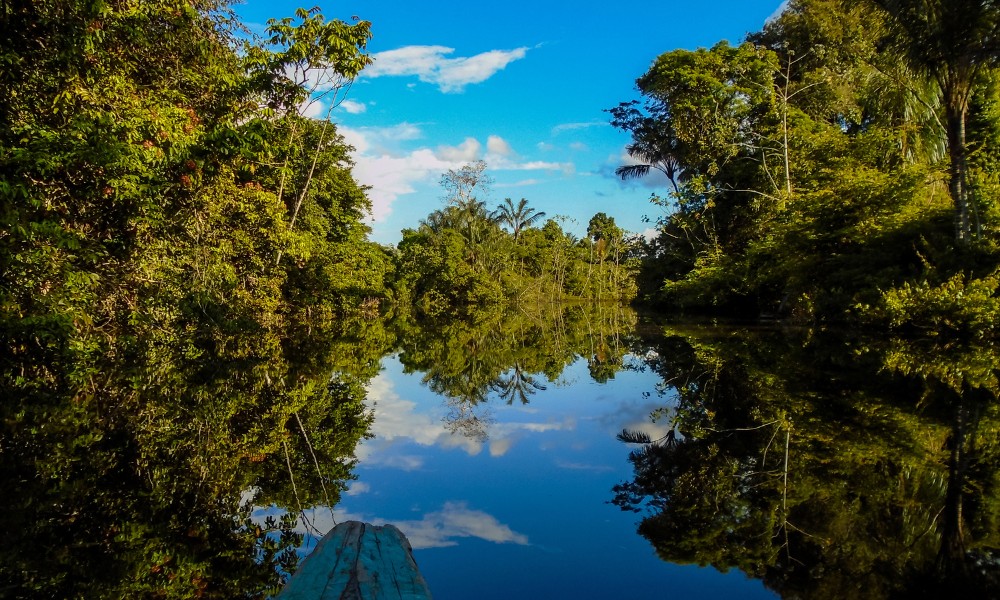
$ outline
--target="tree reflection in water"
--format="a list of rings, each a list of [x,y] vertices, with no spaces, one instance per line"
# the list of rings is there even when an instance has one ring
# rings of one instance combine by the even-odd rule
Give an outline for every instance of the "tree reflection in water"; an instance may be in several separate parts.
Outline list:
[[[547,387],[541,380],[558,381],[565,369],[581,357],[586,357],[596,381],[605,381],[624,366],[625,358],[633,342],[636,319],[634,311],[618,305],[550,305],[512,312],[499,311],[478,313],[466,319],[411,321],[396,325],[402,331],[400,359],[407,373],[422,372],[424,385],[443,398],[448,411],[444,421],[447,430],[481,442],[488,440],[490,427],[494,422],[487,403],[492,394],[507,404],[528,404],[533,395]]]
[[[661,439],[626,430],[618,438],[630,445],[635,477],[614,487],[613,503],[643,515],[639,529],[665,561],[739,569],[787,597],[907,597],[962,593],[969,598],[1000,595],[997,560],[1000,541],[1000,415],[997,348],[966,343],[949,346],[918,340],[858,341],[817,334],[687,327],[639,336],[634,312],[611,306],[566,306],[511,313],[485,313],[451,321],[345,321],[334,331],[225,333],[217,330],[153,331],[128,343],[131,355],[97,357],[85,364],[33,350],[29,340],[12,340],[2,359],[3,392],[20,401],[1,404],[0,477],[9,499],[0,519],[9,536],[0,554],[0,595],[64,597],[262,597],[275,591],[296,562],[296,515],[336,504],[353,468],[355,445],[370,431],[364,384],[378,372],[381,356],[396,351],[407,372],[418,372],[449,409],[446,428],[484,442],[491,432],[490,403],[526,404],[583,357],[592,379],[605,382],[624,369],[652,370],[663,379],[657,390],[664,404],[652,417],[671,425]],[[250,504],[281,506],[291,516],[265,523],[249,519]]]
[[[487,400],[492,393],[507,403],[526,403],[536,393],[594,345],[616,349],[591,358],[614,372],[622,364],[635,315],[625,308],[601,307],[562,307],[514,314],[483,313],[466,320],[426,323],[399,318],[390,323],[380,319],[347,320],[321,328],[313,326],[286,331],[276,327],[159,326],[142,328],[113,347],[128,350],[81,361],[80,349],[45,356],[30,339],[12,339],[0,365],[4,397],[17,400],[2,403],[0,480],[9,497],[0,520],[9,537],[0,552],[0,595],[18,597],[175,597],[262,598],[279,590],[285,576],[295,568],[302,529],[318,533],[307,517],[318,507],[334,507],[352,474],[356,444],[368,434],[372,415],[365,405],[365,385],[379,370],[382,356],[397,351],[407,369],[424,371],[427,386],[442,395],[450,410],[446,426],[457,433],[485,441],[491,424]],[[274,505],[284,517],[263,522],[249,518],[252,507]]]
[[[651,440],[636,432],[623,431],[621,441],[638,446],[629,454],[635,477],[614,487],[613,504],[644,514],[638,529],[665,561],[741,569],[786,597],[875,598],[934,596],[994,597],[1000,593],[1000,494],[1000,450],[997,372],[1000,361],[994,346],[944,346],[928,341],[901,340],[869,342],[827,336],[707,329],[674,329],[658,340],[646,364],[663,377],[671,400],[653,418],[669,419],[674,428],[665,439]]]
[[[6,401],[0,403],[0,483],[7,497],[0,519],[7,540],[0,549],[0,595],[6,597],[101,598],[165,597],[262,598],[277,591],[297,562],[296,548],[301,542],[295,515],[314,505],[336,503],[354,464],[354,446],[367,433],[371,417],[364,405],[364,381],[373,374],[367,362],[336,361],[351,339],[328,331],[297,338],[297,347],[282,344],[276,332],[227,333],[217,328],[155,331],[120,345],[132,349],[131,356],[101,356],[88,363],[69,350],[72,361],[35,351],[29,340],[14,340],[2,357],[2,385]],[[288,515],[263,521],[250,519],[251,503],[287,507]],[[383,349],[373,345],[377,360]]]

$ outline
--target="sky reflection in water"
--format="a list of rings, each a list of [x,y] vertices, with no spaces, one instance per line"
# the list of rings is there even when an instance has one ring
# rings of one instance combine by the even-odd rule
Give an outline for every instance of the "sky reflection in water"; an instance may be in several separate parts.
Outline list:
[[[474,408],[476,416],[488,423],[485,441],[449,432],[443,423],[449,411],[446,401],[422,384],[420,374],[407,375],[395,357],[388,357],[382,373],[370,384],[369,401],[375,408],[374,438],[359,447],[358,479],[334,512],[338,521],[353,519],[398,525],[410,539],[419,565],[437,599],[536,597],[606,598],[628,593],[642,596],[774,598],[774,594],[736,570],[723,574],[711,568],[671,565],[658,559],[648,542],[634,532],[640,516],[623,512],[608,503],[612,486],[633,474],[626,457],[629,448],[614,438],[623,428],[646,431],[655,439],[667,431],[648,419],[651,411],[665,404],[653,391],[659,378],[650,372],[620,372],[604,385],[591,380],[584,359],[567,368],[557,382],[544,382],[545,388],[530,395],[530,403],[508,405],[491,394],[490,401]],[[329,527],[331,515],[317,510],[316,525],[323,532]]]

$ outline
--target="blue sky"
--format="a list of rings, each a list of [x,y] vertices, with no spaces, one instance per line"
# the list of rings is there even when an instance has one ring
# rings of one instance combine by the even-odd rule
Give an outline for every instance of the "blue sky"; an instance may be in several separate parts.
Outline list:
[[[621,183],[612,172],[623,161],[628,135],[613,129],[604,110],[638,96],[633,83],[659,54],[675,49],[708,47],[723,39],[736,43],[778,11],[781,0],[704,0],[699,2],[667,0],[630,6],[604,2],[419,2],[346,0],[337,2],[270,0],[247,0],[235,9],[254,30],[271,18],[290,16],[297,7],[317,4],[326,17],[349,21],[355,16],[373,22],[373,38],[368,46],[376,61],[353,85],[330,116],[355,149],[355,178],[371,187],[373,240],[396,244],[402,228],[415,227],[420,219],[443,204],[440,175],[473,160],[484,159],[495,182],[486,203],[492,209],[505,198],[526,198],[535,209],[568,218],[563,227],[581,236],[592,214],[606,212],[628,231],[640,232],[649,227],[642,217],[656,218],[658,209],[647,202],[651,191],[665,192],[661,180]],[[309,109],[315,114],[326,114],[318,103]]]

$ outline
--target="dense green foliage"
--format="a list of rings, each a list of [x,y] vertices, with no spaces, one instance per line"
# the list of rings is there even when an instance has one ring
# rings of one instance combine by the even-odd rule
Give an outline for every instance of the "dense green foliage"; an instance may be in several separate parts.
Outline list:
[[[4,3],[0,16],[6,33],[0,51],[4,64],[0,93],[0,214],[3,220],[0,257],[0,328],[18,352],[71,347],[80,352],[115,353],[119,345],[157,328],[189,327],[227,331],[275,331],[339,312],[383,294],[383,277],[391,263],[381,249],[366,242],[360,215],[369,208],[365,194],[351,176],[348,152],[332,125],[298,117],[297,108],[309,91],[284,74],[308,62],[352,78],[366,63],[367,22],[348,25],[302,11],[297,24],[273,23],[268,44],[238,43],[231,29],[236,26],[215,2],[122,3],[53,1]]]
[[[313,10],[269,24],[267,40],[247,42],[221,0],[0,2],[0,291],[0,407],[3,480],[12,499],[3,521],[13,537],[0,562],[0,590],[18,597],[260,597],[274,591],[295,562],[292,519],[265,527],[250,520],[240,495],[256,489],[256,503],[287,506],[293,515],[314,504],[333,504],[350,473],[354,447],[369,425],[363,385],[376,371],[383,343],[361,345],[375,357],[349,361],[359,350],[343,351],[351,314],[379,306],[393,262],[385,251],[368,241],[360,217],[370,207],[363,190],[351,177],[348,150],[331,123],[302,118],[297,111],[311,91],[302,75],[317,70],[346,82],[368,64],[369,23],[328,22]]]
[[[841,2],[837,0],[792,0],[783,13],[737,47],[723,42],[710,49],[672,51],[661,55],[637,82],[645,102],[626,102],[611,110],[614,125],[633,134],[629,150],[636,163],[617,170],[623,178],[640,177],[656,169],[667,176],[671,187],[652,199],[666,210],[658,222],[659,236],[648,247],[641,280],[645,298],[668,306],[741,315],[775,314],[803,319],[881,323],[887,326],[937,328],[941,321],[924,317],[941,309],[921,307],[921,295],[904,290],[925,290],[927,299],[952,293],[958,284],[985,291],[998,268],[997,153],[997,30],[1000,14],[991,2]],[[979,336],[994,328],[983,319],[963,326]]]
[[[652,416],[670,427],[665,438],[654,440],[636,431],[624,431],[619,438],[637,447],[629,456],[636,476],[614,488],[614,504],[644,514],[638,530],[666,561],[739,569],[788,598],[994,597],[1000,589],[1000,507],[995,500],[999,482],[997,355],[993,346],[952,347],[909,340],[861,340],[792,333],[676,328],[654,343],[655,352],[646,352],[648,366],[663,377],[664,407]]]
[[[53,597],[262,598],[278,590],[286,573],[295,570],[301,527],[294,522],[303,509],[336,503],[354,464],[354,447],[367,432],[372,417],[364,404],[364,382],[372,376],[371,360],[330,359],[343,350],[327,332],[284,351],[281,340],[254,332],[214,336],[210,342],[191,331],[165,330],[143,341],[144,354],[97,358],[83,381],[72,355],[42,364],[22,358],[5,357],[0,363],[5,401],[0,406],[0,478],[10,497],[0,519],[10,539],[0,552],[0,586],[9,597]],[[271,504],[287,508],[287,517],[266,522],[250,518],[251,507]],[[383,349],[374,343],[368,346],[377,362]]]
[[[516,206],[509,197],[492,212],[487,211],[485,199],[490,182],[483,161],[447,172],[441,183],[448,193],[445,206],[427,216],[417,229],[406,229],[398,246],[396,290],[401,303],[414,305],[419,313],[430,315],[467,313],[492,306],[527,305],[579,300],[628,302],[636,295],[635,275],[640,243],[615,225],[614,220],[601,212],[591,219],[587,238],[580,240],[564,231],[556,219],[548,219],[541,228],[531,227],[546,214],[530,207],[523,197]]]
[[[264,597],[295,567],[296,521],[314,507],[336,505],[370,424],[364,387],[392,351],[453,409],[446,424],[457,433],[486,436],[488,399],[524,403],[582,355],[597,383],[628,367],[654,369],[677,394],[672,435],[655,442],[629,432],[637,478],[616,488],[618,505],[652,509],[640,529],[667,559],[743,569],[791,595],[903,594],[927,579],[994,586],[996,575],[968,564],[995,564],[998,540],[995,349],[948,342],[994,336],[1000,311],[1000,76],[996,68],[999,14],[993,3],[799,0],[745,43],[663,54],[637,82],[645,100],[612,108],[613,123],[633,135],[625,179],[661,171],[671,188],[653,200],[666,209],[652,243],[628,236],[604,212],[594,215],[582,240],[521,198],[490,209],[484,162],[444,174],[446,202],[390,249],[367,240],[368,198],[351,173],[350,149],[329,120],[302,117],[305,102],[329,103],[366,65],[370,23],[327,21],[314,9],[269,24],[265,39],[249,40],[222,0],[0,0],[0,354],[0,475],[10,500],[0,519],[11,538],[0,554],[0,591],[24,597]],[[787,361],[787,349],[747,338],[668,337],[652,349],[628,334],[635,317],[614,305],[636,298],[640,282],[646,299],[679,308],[862,323],[947,333],[936,346],[897,342],[829,347],[807,340],[810,363]],[[266,523],[250,518],[251,505],[276,505],[291,516]],[[900,483],[888,489],[874,484],[886,474]],[[804,382],[833,378],[828,390]],[[854,393],[858,377],[876,384]]]

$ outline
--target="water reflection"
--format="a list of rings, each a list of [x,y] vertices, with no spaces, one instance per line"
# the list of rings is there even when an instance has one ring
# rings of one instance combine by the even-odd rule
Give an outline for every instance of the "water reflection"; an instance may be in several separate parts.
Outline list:
[[[614,487],[614,504],[644,514],[639,529],[665,561],[741,569],[787,597],[909,597],[940,594],[987,598],[1000,593],[1000,567],[997,560],[1000,534],[998,414],[996,349],[991,346],[944,346],[931,341],[897,340],[868,342],[830,336],[723,330],[669,329],[647,363],[677,395],[655,417],[668,423],[670,434],[656,441],[626,430],[620,438],[636,446],[629,456],[635,477]]]
[[[445,422],[447,431],[481,442],[487,441],[494,421],[486,401],[493,395],[498,402],[528,404],[536,393],[546,389],[546,381],[558,381],[566,368],[582,356],[586,357],[591,377],[598,382],[606,382],[622,369],[625,356],[632,344],[636,319],[635,311],[614,305],[545,305],[531,311],[480,313],[468,318],[407,324],[399,357],[407,373],[420,372],[427,387],[443,398],[448,410]]]
[[[445,323],[408,323],[400,337],[400,353],[384,360],[384,369],[368,389],[375,411],[374,438],[363,442],[357,474],[366,491],[346,498],[340,508],[344,516],[395,524],[419,544],[415,557],[437,598],[618,597],[626,580],[631,594],[659,597],[668,586],[675,597],[692,597],[692,590],[742,598],[773,598],[760,584],[736,573],[726,576],[711,570],[675,567],[659,561],[634,531],[635,517],[608,506],[608,489],[630,471],[614,435],[624,427],[641,429],[652,435],[665,433],[660,424],[648,423],[648,415],[661,400],[656,391],[657,375],[648,369],[635,313],[618,307],[562,307],[540,315],[518,313]],[[477,417],[475,434],[453,427],[457,416],[467,421]],[[438,531],[448,543],[426,535]]]
[[[294,569],[301,537],[294,532],[295,515],[308,506],[336,503],[354,464],[353,449],[371,423],[364,402],[365,370],[336,364],[340,337],[300,337],[295,347],[262,330],[233,335],[216,328],[155,331],[117,346],[131,350],[129,356],[94,356],[91,362],[62,362],[34,351],[30,344],[11,345],[2,357],[2,429],[0,433],[0,484],[6,493],[0,524],[6,536],[0,551],[0,595],[7,597],[97,598],[168,597],[263,597],[279,589],[285,573]],[[250,501],[287,507],[286,515],[257,521],[250,519]]]
[[[0,480],[9,497],[0,519],[9,539],[0,551],[0,595],[16,597],[262,597],[275,591],[295,564],[304,533],[318,534],[344,518],[396,523],[408,534],[437,597],[511,597],[544,590],[613,596],[626,572],[637,593],[654,594],[666,584],[677,596],[767,594],[760,584],[676,564],[709,565],[758,579],[784,597],[910,597],[947,591],[977,597],[999,594],[997,559],[1000,542],[1000,415],[997,347],[967,343],[950,346],[915,340],[860,341],[825,334],[716,328],[643,328],[633,311],[609,306],[575,306],[488,314],[452,321],[378,320],[341,322],[336,331],[307,331],[281,337],[260,332],[164,331],[130,342],[131,356],[101,356],[82,366],[13,346],[2,357],[3,387]],[[634,512],[618,513],[607,501]]]

